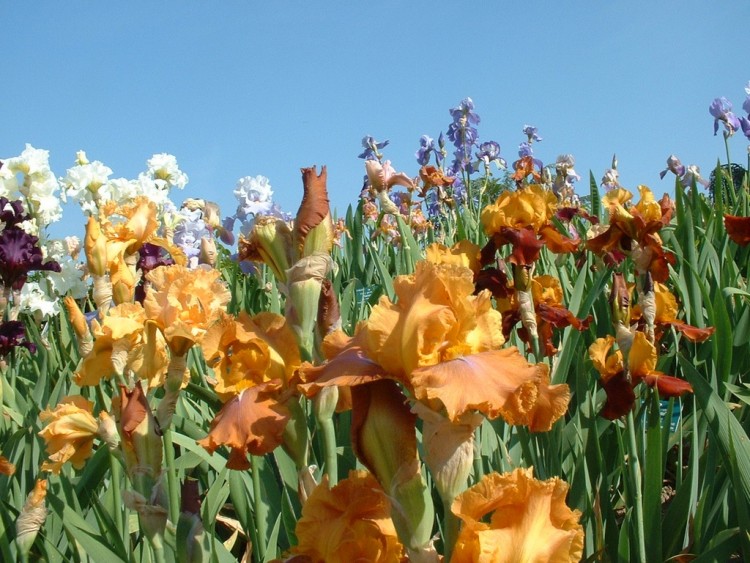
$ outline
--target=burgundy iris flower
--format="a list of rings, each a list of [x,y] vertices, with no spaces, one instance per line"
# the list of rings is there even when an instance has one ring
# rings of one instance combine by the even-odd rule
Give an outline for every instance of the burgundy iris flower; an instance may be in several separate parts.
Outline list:
[[[0,357],[4,357],[10,354],[13,349],[17,347],[25,347],[33,354],[37,347],[32,343],[27,341],[26,337],[24,324],[20,321],[7,321],[0,323]]]
[[[5,224],[0,236],[0,280],[5,287],[9,287],[14,290],[20,290],[26,282],[29,272],[34,271],[49,271],[60,272],[61,268],[58,262],[52,260],[44,263],[41,249],[38,245],[39,238],[29,234],[17,225],[29,217],[22,212],[21,202],[10,202],[5,198],[0,198],[0,220]]]

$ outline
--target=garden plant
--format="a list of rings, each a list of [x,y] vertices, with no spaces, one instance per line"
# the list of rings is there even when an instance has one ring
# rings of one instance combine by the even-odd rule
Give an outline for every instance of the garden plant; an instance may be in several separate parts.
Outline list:
[[[112,178],[112,169],[80,152],[63,176],[51,172],[48,152],[28,145],[18,156],[0,159],[0,404],[0,561],[288,561],[292,562],[697,561],[750,560],[750,247],[750,163],[731,161],[732,150],[750,139],[750,85],[739,116],[724,97],[709,105],[721,157],[708,181],[673,155],[662,173],[675,179],[662,197],[645,185],[621,186],[616,157],[604,173],[581,178],[569,153],[546,165],[534,156],[538,128],[519,125],[518,157],[505,162],[499,144],[479,137],[480,118],[470,97],[453,107],[446,132],[420,138],[415,163],[390,163],[387,140],[362,139],[363,187],[358,200],[340,214],[329,203],[326,166],[302,167],[298,211],[293,215],[278,208],[268,178],[248,175],[236,183],[237,209],[227,216],[209,199],[176,199],[188,180],[173,155],[155,154],[137,179]],[[86,219],[85,238],[52,239],[47,226],[61,218],[63,201],[79,203]]]

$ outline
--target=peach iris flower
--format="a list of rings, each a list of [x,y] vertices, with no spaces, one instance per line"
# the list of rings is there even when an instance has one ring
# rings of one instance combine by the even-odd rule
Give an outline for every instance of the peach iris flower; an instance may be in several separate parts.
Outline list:
[[[656,349],[643,332],[636,332],[628,356],[628,369],[626,370],[622,352],[618,350],[611,354],[609,353],[615,342],[614,336],[609,335],[604,338],[598,338],[589,348],[589,355],[595,368],[600,373],[607,400],[600,414],[607,419],[613,420],[627,414],[635,402],[635,395],[632,388],[641,381],[652,387],[656,387],[662,397],[677,397],[693,390],[687,381],[656,371],[657,355]]]
[[[499,349],[503,342],[501,314],[492,308],[489,292],[483,291],[474,296],[473,273],[467,268],[449,264],[437,265],[421,260],[414,274],[398,276],[393,284],[398,298],[395,303],[383,296],[355,337],[344,346],[340,343],[332,360],[320,367],[303,367],[303,376],[307,383],[303,388],[308,393],[314,393],[321,387],[328,385],[357,385],[388,377],[401,382],[413,397],[437,411],[444,411],[451,420],[458,421],[465,412],[477,410],[492,418],[502,415],[511,417],[519,423],[526,423],[534,408],[542,375],[541,368],[528,363],[515,347]]]
[[[463,522],[451,559],[451,563],[501,563],[541,561],[578,562],[582,557],[584,537],[583,528],[579,522],[581,515],[580,511],[571,509],[564,503],[569,486],[558,478],[541,481],[534,479],[532,469],[517,469],[510,473],[485,475],[479,483],[459,495],[453,503],[451,509]]]
[[[6,458],[0,454],[0,475],[4,475],[9,476],[13,475],[15,473],[16,469],[15,465]]]
[[[137,303],[124,303],[110,309],[101,322],[95,319],[92,323],[92,333],[95,338],[91,352],[84,358],[75,376],[76,383],[82,386],[98,384],[102,378],[116,374],[123,375],[130,369],[140,377],[148,379],[150,387],[158,386],[162,381],[168,365],[166,346],[163,337],[154,330],[153,323],[147,323],[144,307]]]
[[[351,471],[348,478],[341,481],[334,488],[329,488],[328,476],[315,488],[305,504],[295,530],[299,543],[293,550],[295,554],[307,556],[308,560],[317,563],[348,563],[358,561],[385,563],[397,563],[405,560],[403,546],[399,543],[395,528],[390,516],[391,504],[386,494],[372,475],[365,471]]]
[[[221,314],[218,321],[210,327],[204,338],[202,346],[207,362],[213,366],[216,378],[215,391],[225,403],[213,421],[208,436],[197,442],[211,453],[223,444],[232,449],[227,467],[234,469],[247,469],[249,465],[246,454],[265,455],[282,443],[283,431],[291,415],[284,403],[293,395],[292,379],[301,362],[295,336],[284,317],[271,313],[261,313],[253,317],[242,312],[237,320],[226,314]]]
[[[144,301],[144,306],[147,318],[154,321],[163,334],[172,353],[181,357],[195,344],[201,341],[211,323],[218,317],[219,311],[224,309],[230,299],[230,293],[225,284],[219,280],[221,274],[216,270],[199,269],[191,270],[179,265],[157,267],[146,275],[151,284]]]
[[[49,461],[42,463],[42,470],[59,474],[64,463],[70,461],[74,468],[81,469],[86,461],[92,454],[94,439],[97,435],[99,424],[92,414],[93,404],[80,396],[70,396],[63,399],[53,410],[47,409],[40,413],[40,420],[48,425],[38,434],[45,440]]]

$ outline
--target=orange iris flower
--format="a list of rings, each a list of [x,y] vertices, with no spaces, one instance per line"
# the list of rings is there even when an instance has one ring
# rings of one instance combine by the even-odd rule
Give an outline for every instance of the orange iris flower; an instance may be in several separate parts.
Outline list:
[[[219,280],[221,274],[216,270],[198,269],[190,270],[183,266],[173,265],[159,267],[147,273],[147,280],[151,283],[144,302],[147,319],[154,321],[163,334],[172,353],[178,356],[184,356],[193,344],[200,343],[207,330],[230,300],[230,293],[225,284]]]
[[[65,398],[52,410],[46,409],[40,413],[40,420],[46,424],[45,428],[38,433],[44,439],[49,459],[42,464],[42,470],[59,474],[64,463],[70,461],[74,468],[81,469],[88,458],[92,455],[94,438],[98,435],[99,424],[92,414],[94,404],[80,396],[70,396]]]
[[[364,561],[376,563],[398,563],[405,560],[403,547],[398,540],[395,528],[390,516],[391,504],[388,497],[374,477],[366,471],[350,471],[349,477],[330,489],[328,475],[324,475],[322,482],[315,488],[302,509],[302,515],[295,528],[299,544],[291,550],[296,556],[291,561],[300,561],[299,556],[313,563],[348,563],[356,561]]]
[[[295,373],[301,362],[295,336],[284,317],[271,313],[261,313],[253,317],[244,312],[236,319],[224,313],[208,330],[203,340],[202,346],[207,362],[213,366],[216,377],[215,391],[225,403],[212,422],[209,435],[197,442],[211,453],[223,444],[232,449],[227,467],[234,469],[245,469],[250,467],[246,454],[265,455],[282,443],[283,431],[291,415],[285,404],[293,395]]]
[[[564,503],[569,486],[558,477],[544,481],[534,480],[532,469],[518,469],[510,473],[485,475],[480,482],[458,496],[453,503],[451,509],[463,522],[451,559],[451,563],[504,563],[534,561],[579,562],[582,556],[584,537],[583,527],[579,522],[581,515],[580,511],[571,509]]]

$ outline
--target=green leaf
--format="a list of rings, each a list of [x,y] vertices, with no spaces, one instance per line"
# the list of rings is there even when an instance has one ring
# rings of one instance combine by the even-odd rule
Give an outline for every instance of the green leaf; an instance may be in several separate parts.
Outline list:
[[[109,561],[121,561],[122,557],[117,553],[113,551],[109,548],[109,540],[101,535],[95,530],[73,509],[65,504],[62,499],[55,496],[48,496],[47,499],[49,504],[52,509],[60,518],[66,531],[81,545],[92,561],[100,562]]]
[[[721,399],[687,358],[680,354],[679,361],[687,380],[691,383],[695,397],[702,411],[708,422],[708,426],[712,435],[717,442],[722,457],[726,465],[733,469],[729,473],[734,488],[744,501],[746,505],[750,504],[750,440],[746,432],[725,403]],[[732,449],[737,461],[733,464]]]

